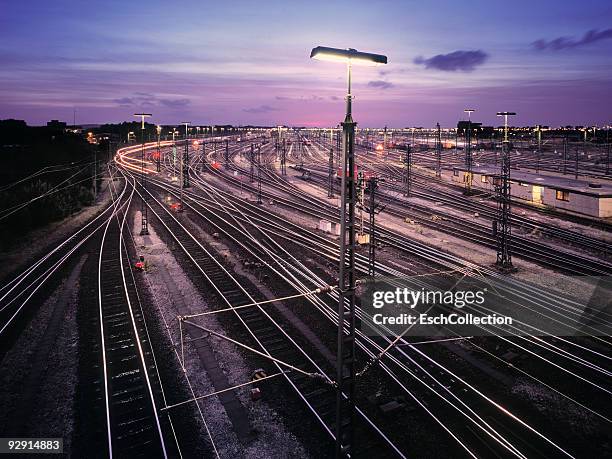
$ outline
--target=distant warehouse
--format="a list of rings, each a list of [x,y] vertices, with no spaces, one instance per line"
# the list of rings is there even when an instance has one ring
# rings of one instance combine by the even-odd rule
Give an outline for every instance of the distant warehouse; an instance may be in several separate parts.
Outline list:
[[[585,215],[596,218],[607,218],[612,217],[612,185],[596,179],[592,181],[571,178],[558,174],[543,175],[527,172],[512,170],[511,175],[511,194],[513,198],[517,198],[537,206],[552,208],[561,211]],[[485,189],[493,193],[495,189],[494,183],[499,172],[499,168],[485,167],[473,167],[472,187]],[[444,171],[443,177],[457,183],[464,183],[467,179],[467,171],[462,168],[453,168],[452,171]]]

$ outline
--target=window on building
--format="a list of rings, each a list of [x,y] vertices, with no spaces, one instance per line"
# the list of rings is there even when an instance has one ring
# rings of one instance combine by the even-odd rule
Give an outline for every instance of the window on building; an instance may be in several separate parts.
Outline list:
[[[567,191],[560,190],[556,190],[556,199],[558,200],[565,201],[569,201],[569,192]]]
[[[453,175],[455,176],[459,176],[459,171],[456,169],[453,170]]]
[[[488,183],[487,177],[486,175],[482,175],[481,178],[481,182],[484,183]]]

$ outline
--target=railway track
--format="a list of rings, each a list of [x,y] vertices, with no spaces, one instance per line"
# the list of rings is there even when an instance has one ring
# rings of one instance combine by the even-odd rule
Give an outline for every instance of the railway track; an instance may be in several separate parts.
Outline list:
[[[441,230],[450,234],[454,234],[471,241],[492,248],[496,247],[496,243],[490,229],[469,221],[461,220],[452,215],[446,215],[446,221],[431,221],[432,212],[429,208],[413,203],[407,204],[396,196],[387,194],[380,191],[378,198],[394,205],[387,211],[403,218],[408,216],[433,229]],[[606,262],[587,258],[563,250],[560,254],[558,249],[553,249],[520,236],[514,236],[515,251],[518,255],[537,263],[546,265],[558,270],[573,274],[598,276],[607,275],[612,271],[612,265]],[[609,250],[609,246],[606,242],[584,236],[571,231],[560,228],[552,228],[548,225],[543,225],[525,218],[517,216],[516,223],[532,228],[536,228],[548,234],[593,251],[604,254]],[[494,217],[494,210],[484,204],[468,202],[464,199],[460,201],[454,196],[445,194],[433,196],[426,192],[417,192],[416,194],[426,199],[439,201],[469,212],[479,212],[489,219]],[[309,166],[309,174],[319,186],[327,187],[327,166]],[[392,183],[384,184],[383,188],[396,192],[400,192],[400,186]],[[383,163],[383,168],[391,168]],[[297,170],[307,170],[297,166]],[[316,168],[321,172],[311,172]],[[440,212],[435,213],[440,216],[445,216]],[[272,183],[266,178],[267,183]],[[387,177],[388,173],[382,175]]]
[[[456,236],[468,241],[494,249],[496,245],[496,240],[489,228],[472,222],[460,219],[452,215],[439,212],[432,212],[430,208],[417,204],[411,203],[407,204],[396,196],[390,195],[384,192],[378,192],[378,200],[387,204],[384,212],[402,219],[412,219],[424,226]],[[530,261],[547,266],[560,271],[576,275],[603,276],[612,274],[612,265],[606,262],[588,258],[565,251],[553,250],[544,245],[536,243],[516,234],[512,236],[514,254]],[[311,181],[323,187],[327,185],[327,177],[321,173],[313,172],[311,176]],[[433,221],[431,216],[436,216],[443,221]]]
[[[483,439],[481,438],[477,441],[481,441]],[[380,349],[377,351],[380,352]],[[434,381],[435,383],[435,378]],[[438,382],[438,384],[439,384],[439,383]],[[524,446],[524,445],[523,444],[523,446]]]
[[[28,267],[17,274],[0,287],[0,349],[7,349],[20,331],[22,326],[36,309],[36,305],[41,303],[41,298],[56,280],[77,253],[105,226],[115,209],[112,203],[90,221],[51,248],[48,252],[41,254],[37,260],[32,261]],[[127,191],[125,187],[117,193],[119,193],[122,199]]]
[[[156,403],[153,384],[149,374],[152,370],[150,361],[150,343],[145,339],[144,320],[140,310],[134,306],[139,302],[136,285],[132,276],[132,268],[125,250],[123,233],[127,212],[120,218],[117,208],[112,218],[108,219],[101,238],[98,266],[98,293],[100,344],[103,375],[102,387],[106,414],[107,448],[109,457],[143,457],[150,458],[167,457],[166,446]]]
[[[201,211],[207,215],[215,208],[215,212],[228,213],[229,202],[219,201],[216,198],[211,201],[208,199],[204,199],[200,196],[194,194],[190,192],[185,194],[186,203],[192,201],[194,205],[200,203],[204,205]],[[498,437],[500,431],[505,433],[511,437],[516,434],[516,428],[506,426],[497,427],[497,434],[493,427],[484,425],[477,419],[473,419],[472,421],[476,427],[477,431],[477,437],[484,435],[486,436],[477,441],[483,441],[483,445],[486,445],[486,440],[490,434]],[[312,212],[316,215],[322,215],[326,214],[330,219],[332,215],[335,214],[335,209],[322,210],[329,206],[319,205],[316,199],[309,198],[311,199],[304,199],[305,202],[303,211]],[[403,352],[396,350],[390,358],[393,365],[398,365],[401,371],[407,371],[407,368],[404,362],[408,356]],[[414,375],[411,377],[415,378],[418,384],[424,384],[428,386],[431,384],[447,384],[450,379],[446,382],[440,381],[436,382],[436,379],[428,381],[421,372],[421,376]],[[397,235],[391,233],[386,235],[388,242],[393,242],[393,244],[399,248],[407,244],[407,241],[400,241]],[[377,347],[376,343],[366,338],[361,344],[363,346],[372,346],[369,355],[376,355],[375,352],[380,352],[381,348]],[[239,238],[241,242],[244,242],[246,233],[236,233],[234,227],[234,231],[228,230],[227,234],[235,238]],[[312,250],[321,250],[325,252],[329,252],[329,256],[333,256],[333,250],[312,244]],[[433,260],[437,258],[441,261],[439,258],[440,254],[434,254],[435,250],[427,249],[432,252],[431,255],[422,254],[427,258]],[[317,239],[312,235],[304,235],[303,239],[296,232],[294,238],[309,240]],[[520,449],[527,448],[523,450],[528,452],[529,447],[525,445],[523,441],[515,439]],[[260,209],[256,211],[253,209],[254,215],[259,215],[262,213],[261,208],[256,206],[244,203],[245,206]],[[230,211],[238,216],[246,213],[246,207],[243,211],[237,208]],[[330,314],[326,316],[333,322],[334,321],[333,314],[327,309],[320,309],[325,314]],[[419,354],[420,355],[419,359],[424,359],[421,363],[421,368],[430,358],[425,355]],[[444,263],[449,263],[453,257],[443,256],[442,258]],[[267,196],[271,197],[276,202],[278,198],[278,194],[268,194]],[[274,234],[278,234],[278,230],[271,226],[269,233]],[[297,190],[293,189],[286,189],[285,192],[292,193],[295,195]],[[173,191],[164,185],[159,185],[167,192],[171,192]],[[420,394],[416,395],[417,399],[424,397],[427,399],[426,395]],[[556,302],[555,298],[547,298],[546,301]],[[225,225],[236,226],[236,221],[230,224],[229,222]],[[440,392],[436,397],[441,397],[444,392]],[[299,196],[293,196],[294,199],[300,200]],[[287,200],[286,205],[291,205],[291,201]],[[405,376],[395,376],[401,378],[405,381]],[[421,247],[416,250],[421,251],[425,249]],[[408,345],[409,343],[403,341],[402,339],[403,344]],[[544,443],[544,447],[552,445]],[[407,250],[413,250],[416,248],[412,247]],[[532,346],[533,344],[526,343],[526,345]],[[444,397],[449,397],[448,392]],[[447,401],[443,403],[447,403],[450,399],[446,398]],[[255,234],[247,237],[255,237]],[[227,193],[228,197],[232,193]],[[529,289],[524,289],[526,293]],[[363,349],[367,352],[367,347]],[[237,217],[241,220],[242,220],[242,217]],[[502,444],[508,445],[502,441]],[[509,432],[505,431],[510,428]],[[194,175],[191,179],[195,179]],[[219,190],[215,193],[219,194]],[[393,272],[389,272],[389,274],[393,274]],[[543,296],[541,300],[545,300]],[[457,374],[453,376],[459,377]],[[456,260],[453,263],[460,261]],[[545,352],[545,349],[540,352]],[[429,364],[433,363],[430,360]],[[429,400],[428,404],[432,402]],[[314,213],[318,211],[320,213]],[[287,233],[291,235],[291,232]],[[409,390],[407,393],[411,393]],[[322,308],[325,306],[321,305]],[[394,374],[393,372],[389,374]]]
[[[335,411],[336,393],[330,376],[334,370],[330,364],[323,356],[306,352],[290,335],[284,326],[261,306],[243,308],[239,307],[265,300],[257,290],[238,280],[163,204],[153,193],[148,192],[150,198],[148,201],[152,214],[179,246],[184,255],[198,271],[221,307],[231,309],[234,316],[247,332],[258,350],[269,356],[289,363],[301,371],[289,370],[276,362],[272,363],[286,380],[314,417],[331,441],[335,426]],[[363,412],[359,412],[361,429],[368,433],[359,456],[370,451],[387,451],[391,455],[404,457],[399,451]],[[172,191],[158,183],[151,181],[164,193]],[[238,231],[225,228],[236,237],[240,237]]]

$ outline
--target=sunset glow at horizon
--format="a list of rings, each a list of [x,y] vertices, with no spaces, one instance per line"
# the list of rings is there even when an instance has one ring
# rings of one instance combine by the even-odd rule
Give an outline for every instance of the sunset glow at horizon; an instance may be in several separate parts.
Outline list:
[[[360,127],[387,126],[391,127],[452,125],[467,117],[463,110],[467,105],[475,108],[474,121],[497,125],[496,112],[502,110],[517,111],[516,124],[579,125],[606,125],[611,123],[612,81],[612,4],[606,0],[574,1],[509,2],[476,0],[471,2],[355,1],[293,3],[241,1],[208,5],[198,1],[163,2],[158,1],[20,2],[0,0],[1,54],[0,118],[24,119],[30,124],[42,124],[53,118],[72,124],[75,109],[77,125],[130,120],[136,111],[152,112],[154,124],[177,124],[182,119],[191,119],[194,124],[233,124],[315,126],[336,126],[343,117],[347,75],[337,64],[309,59],[311,48],[321,45],[388,55],[388,66],[355,68],[353,72],[354,116]]]

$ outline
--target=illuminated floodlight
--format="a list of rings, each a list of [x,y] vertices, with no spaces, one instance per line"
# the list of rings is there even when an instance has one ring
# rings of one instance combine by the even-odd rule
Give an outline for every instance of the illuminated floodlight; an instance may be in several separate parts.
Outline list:
[[[145,113],[135,113],[134,116],[137,117],[141,118],[141,129],[144,130],[145,130],[145,118],[153,116],[151,115],[153,114]]]
[[[387,64],[387,57],[383,55],[361,52],[351,48],[345,49],[318,46],[312,49],[310,56],[313,59],[329,61],[340,62],[363,65],[374,66],[382,64]]]
[[[504,142],[507,143],[508,141],[508,116],[512,116],[517,114],[514,112],[497,112],[497,116],[500,117],[504,117]]]

